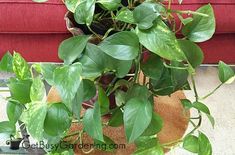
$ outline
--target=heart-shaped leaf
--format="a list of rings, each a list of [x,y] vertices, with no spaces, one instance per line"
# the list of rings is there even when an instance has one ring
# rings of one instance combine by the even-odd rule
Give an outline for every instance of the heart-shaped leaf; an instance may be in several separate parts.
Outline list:
[[[32,107],[29,110],[28,115],[28,120],[27,125],[28,131],[32,137],[39,141],[43,139],[43,133],[44,121],[46,117],[47,111],[47,104],[43,103],[34,103]]]
[[[14,52],[13,57],[13,70],[16,75],[16,77],[22,80],[24,80],[30,77],[30,70],[28,65],[24,58],[18,53]]]
[[[95,9],[95,2],[97,1],[93,0],[82,0],[78,5],[75,10],[74,17],[75,21],[79,24],[85,24],[90,25],[92,22]]]
[[[142,30],[138,28],[136,28],[136,32],[139,38],[141,44],[145,46],[148,50],[162,57],[163,58],[170,60],[176,60],[180,61],[185,59],[185,57],[183,51],[182,51],[176,38],[175,35],[161,19],[157,19],[157,20],[151,28],[147,30]]]
[[[21,80],[14,78],[10,78],[8,86],[10,91],[11,97],[13,99],[18,101],[23,104],[31,102],[30,95],[30,91],[32,83],[32,81],[30,80]]]
[[[115,110],[111,117],[109,121],[109,124],[108,125],[113,127],[117,127],[123,124],[123,113],[119,108]]]
[[[41,73],[47,82],[48,84],[53,85],[54,85],[54,80],[53,82],[54,78],[53,80],[54,69],[55,70],[57,66],[54,64],[48,64],[42,63],[41,64],[40,63]]]
[[[0,135],[1,139],[4,138],[10,138],[10,136],[15,134],[16,130],[16,128],[14,124],[12,122],[8,121],[2,121],[4,122],[0,122]]]
[[[142,3],[135,8],[133,12],[133,16],[135,21],[138,25],[138,28],[141,29],[148,29],[152,27],[153,25],[154,19],[155,21],[157,17],[161,15],[159,14],[164,11],[165,11],[165,9],[161,4],[152,2],[146,2]]]
[[[65,0],[65,4],[68,10],[72,12],[73,14],[75,11],[75,10],[79,3],[79,0]]]
[[[235,79],[235,75],[234,71],[231,67],[224,63],[225,62],[220,61],[219,64],[219,68],[218,66],[219,72],[219,78],[222,83],[228,83],[226,84],[232,83]]]
[[[8,118],[11,122],[16,123],[19,119],[24,109],[23,105],[17,102],[10,100],[9,100],[7,104],[7,114]]]
[[[12,56],[8,51],[2,58],[0,62],[0,71],[11,72],[13,72],[13,63],[12,65],[13,61],[13,57]]]
[[[54,81],[55,85],[58,90],[63,101],[70,110],[72,109],[72,102],[78,90],[81,80],[82,80],[81,75],[82,71],[82,67],[80,63],[76,63],[70,66],[64,65],[66,66],[59,67],[55,70],[54,75]]]
[[[193,15],[193,20],[194,21],[190,22],[183,27],[182,32],[188,39],[194,42],[203,42],[210,39],[213,35],[215,31],[215,19],[213,9],[211,5],[210,4],[206,5],[205,5],[199,8],[196,12],[201,13],[208,15],[209,16]]]
[[[46,99],[46,91],[45,86],[43,82],[40,77],[36,77],[38,78],[33,79],[33,82],[30,89],[30,97],[31,101],[45,101]]]
[[[198,137],[197,137],[193,135],[189,135],[185,137],[183,141],[183,148],[189,151],[194,153],[198,153],[199,151],[199,146]]]
[[[109,99],[102,87],[99,86],[98,89],[98,102],[100,106],[101,114],[106,114],[109,110],[109,106],[110,102],[109,104]]]
[[[199,153],[197,154],[202,155],[212,155],[212,147],[210,142],[206,135],[201,132],[200,131],[198,139],[199,145]]]
[[[150,123],[152,118],[152,106],[150,102],[146,99],[135,98],[131,98],[126,104],[124,108],[124,126],[127,139],[129,143],[134,141],[135,140],[143,133]]]
[[[97,3],[99,3],[106,9],[110,11],[116,10],[120,5],[121,4],[121,0],[98,0]]]
[[[122,21],[128,23],[132,23],[130,24],[134,23],[134,21],[133,12],[126,8],[121,10],[120,10],[117,15],[116,18],[116,20]]]
[[[192,67],[196,68],[197,67],[203,62],[204,56],[204,55],[200,47],[196,44],[188,40],[178,40],[178,42],[187,59],[192,66]]]
[[[159,56],[155,54],[151,54],[147,60],[141,63],[141,68],[144,74],[144,75],[156,80],[160,79],[161,76],[164,69],[163,61],[162,60]]]
[[[143,136],[145,137],[141,137],[136,140],[135,143],[137,147],[137,151],[134,152],[134,155],[147,155],[145,154],[150,155],[164,155],[164,153],[163,149],[158,141],[155,137],[153,137]]]
[[[84,54],[79,60],[79,61],[82,65],[83,70],[82,75],[83,77],[88,78],[95,78],[101,75],[102,71],[104,71],[105,66],[105,62],[107,58],[107,55],[100,49],[95,45],[88,43],[85,50]]]
[[[99,45],[102,51],[103,51],[110,56],[116,59],[121,60],[132,60],[136,58],[138,56],[139,52],[139,42],[138,38],[135,33],[127,31],[122,31],[124,32],[119,32],[107,38],[103,41]]]
[[[163,121],[160,115],[159,115],[155,113],[154,114],[153,112],[151,121],[149,125],[142,135],[143,136],[149,136],[154,135],[161,131],[161,130],[163,126]]]
[[[44,123],[44,131],[48,134],[52,136],[62,136],[69,128],[71,124],[72,119],[69,111],[67,107],[62,103],[55,103],[50,105],[47,111],[46,117]]]
[[[63,41],[60,45],[58,50],[59,56],[60,59],[64,60],[65,65],[66,64],[70,64],[80,56],[86,45],[88,41],[89,37],[90,36],[81,35],[79,36],[72,37]]]
[[[89,135],[93,138],[103,142],[104,141],[102,127],[101,115],[100,111],[100,107],[98,103],[95,103],[94,108],[95,109],[87,109],[84,115],[83,121],[84,129],[87,133]]]

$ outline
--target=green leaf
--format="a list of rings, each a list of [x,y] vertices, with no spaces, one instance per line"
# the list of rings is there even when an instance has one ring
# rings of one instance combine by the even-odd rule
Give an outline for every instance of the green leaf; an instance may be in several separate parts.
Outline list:
[[[235,75],[234,71],[231,67],[224,63],[225,62],[220,61],[219,64],[218,68],[219,70],[219,78],[222,83],[226,83],[227,84],[232,83],[235,79]]]
[[[183,88],[188,82],[188,80],[187,80],[189,75],[188,71],[185,69],[177,69],[177,67],[179,67],[186,68],[186,67],[183,63],[175,61],[172,61],[171,64],[172,67],[174,67],[176,68],[172,68],[171,71],[171,78],[174,88],[174,92]]]
[[[141,66],[140,66],[145,76],[152,78],[150,79],[154,79],[156,80],[160,79],[161,76],[164,69],[163,61],[162,61],[160,57],[155,54],[151,54],[148,59],[144,62],[141,63]]]
[[[99,3],[106,9],[110,11],[112,11],[118,9],[119,5],[120,7],[121,1],[122,0],[98,0],[97,3]]]
[[[196,68],[197,67],[203,62],[204,56],[204,55],[200,47],[196,44],[188,40],[178,40],[178,42],[187,59],[192,66],[192,67]]]
[[[210,115],[210,113],[209,109],[205,104],[198,102],[191,103],[191,101],[187,99],[182,99],[181,102],[184,108],[187,110],[191,109],[193,107],[198,110],[204,112],[208,118],[210,122],[214,129],[215,122],[214,118]]]
[[[182,106],[183,104],[184,109],[189,110],[191,108],[192,108],[193,105],[192,104],[190,100],[186,99],[182,99],[181,102]]]
[[[127,31],[121,31],[123,32],[119,32],[113,35],[112,35],[101,42],[99,46],[100,46],[101,50],[103,51],[110,56],[116,59],[121,60],[132,60],[136,58],[138,56],[139,52],[139,42],[138,38],[135,33]]]
[[[101,74],[105,67],[105,61],[107,61],[108,57],[99,47],[93,44],[89,43],[88,43],[85,50],[84,54],[79,60],[79,61],[82,65],[83,70],[82,75],[83,77],[88,78],[95,78],[101,75]]]
[[[215,124],[215,120],[214,117],[210,116],[212,115],[207,114],[207,116],[213,128],[214,128]]]
[[[65,4],[68,10],[72,12],[73,14],[75,11],[75,10],[79,3],[79,0],[65,0]]]
[[[184,18],[181,16],[182,15],[177,13],[177,15],[182,23],[185,25],[193,21],[193,18],[189,17],[188,18]]]
[[[19,80],[15,78],[10,78],[9,80],[8,87],[10,91],[11,97],[13,99],[18,101],[23,104],[31,102],[30,95],[30,90],[32,83],[32,81],[30,80]]]
[[[157,145],[158,145],[158,141],[156,137],[144,136],[143,136],[139,137],[139,138],[134,141],[136,142],[134,142],[137,148],[137,151],[140,150],[153,147]]]
[[[197,109],[209,115],[210,115],[210,112],[208,107],[204,104],[200,102],[194,102],[192,106]]]
[[[70,110],[72,109],[72,105],[71,104],[78,90],[80,83],[82,79],[81,77],[82,67],[80,63],[76,63],[68,67],[67,65],[57,68],[54,73],[54,81],[55,85],[61,96],[63,101]]]
[[[130,143],[137,139],[145,130],[149,125],[151,121],[152,117],[152,112],[153,108],[151,104],[147,99],[143,98],[144,99],[136,98],[131,98],[126,104],[124,108],[124,126],[127,139],[129,143]]]
[[[114,127],[118,127],[122,125],[123,123],[123,113],[121,109],[119,108],[115,110],[113,114],[112,112],[112,115],[109,121],[108,125]]]
[[[153,112],[151,121],[149,125],[142,135],[143,136],[149,136],[154,135],[159,132],[160,132],[163,126],[163,121],[160,115],[159,115],[155,113],[154,114]]]
[[[47,104],[43,103],[35,103],[29,110],[28,122],[27,123],[28,132],[29,132],[31,136],[37,140],[41,140],[43,139],[43,135],[44,121],[46,117],[47,111]]]
[[[154,93],[154,94],[159,95],[163,95],[161,96],[168,95],[169,95],[173,93],[174,91],[174,87],[171,74],[170,69],[166,68],[164,68],[161,78],[158,80],[150,79],[151,89]]]
[[[124,22],[133,24],[134,22],[133,12],[130,10],[126,8],[121,10],[120,10],[117,15],[116,18],[116,20],[123,21]]]
[[[82,65],[83,71],[82,76],[86,78],[93,79],[94,79],[101,75],[102,72],[107,71],[114,71],[116,72],[116,76],[120,78],[124,77],[129,71],[132,65],[132,60],[128,61],[122,60],[118,60],[114,58],[113,58],[105,53],[97,46],[93,44],[88,43],[84,54],[79,60],[79,61]]]
[[[208,107],[204,104],[200,102],[197,102],[191,103],[191,101],[187,99],[183,99],[182,101],[181,99],[181,102],[184,108],[188,110],[189,109],[193,107],[194,108],[200,111],[205,113],[206,114],[210,115],[210,112]]]
[[[82,35],[78,35],[80,36],[75,36],[65,40],[61,43],[58,50],[59,56],[60,59],[64,60],[65,65],[66,64],[70,64],[72,63],[80,56],[84,49],[88,41],[89,37],[90,36]]]
[[[99,86],[98,89],[98,102],[100,106],[101,115],[102,114],[106,114],[109,110],[109,106],[110,102],[109,104],[109,99],[105,92],[101,86]]]
[[[41,68],[41,72],[43,76],[47,82],[48,84],[53,85],[54,85],[54,81],[53,77],[54,71],[55,70],[57,66],[54,64],[46,64],[42,63],[40,64]]]
[[[215,31],[215,19],[213,9],[211,5],[209,4],[207,5],[205,5],[199,8],[196,12],[201,13],[208,15],[208,17],[203,16],[194,14],[193,17],[193,21],[187,24],[183,27],[182,32],[188,39],[194,42],[203,42],[210,39],[213,35]]]
[[[116,149],[113,147],[111,147],[115,145],[115,142],[111,139],[108,137],[104,135],[103,138],[104,136],[104,141],[105,142],[94,139],[94,142],[95,148],[100,150],[110,152],[112,152]]]
[[[82,107],[83,97],[84,99],[84,94],[83,89],[84,91],[83,87],[84,89],[83,84],[83,82],[82,82],[79,87],[74,99],[73,98],[72,105],[72,111],[75,117],[79,120],[80,120],[80,116]]]
[[[93,0],[82,0],[78,5],[75,10],[74,17],[75,21],[79,24],[85,24],[90,25],[92,22],[94,14],[95,8],[95,2],[97,1]]]
[[[189,151],[194,153],[198,153],[199,151],[199,146],[198,137],[197,137],[193,135],[189,135],[185,137],[183,141],[183,148]]]
[[[199,145],[199,150],[198,155],[212,155],[212,147],[209,140],[206,136],[206,135],[201,132],[200,131],[198,139]]]
[[[7,109],[6,107],[7,111],[7,114],[8,118],[10,121],[11,122],[16,123],[19,119],[24,109],[24,108],[21,104],[11,100],[9,100],[7,104]]]
[[[110,59],[108,59],[106,63],[107,63],[108,69],[108,70],[115,71],[115,73],[118,78],[122,78],[126,76],[126,74],[128,74],[132,66],[132,60],[118,60],[114,58],[110,57]]]
[[[44,123],[44,131],[48,134],[52,136],[63,136],[64,133],[68,130],[71,125],[72,119],[69,111],[67,107],[62,103],[53,103],[55,104],[51,104],[47,111],[46,117]]]
[[[127,101],[135,97],[140,97],[144,99],[148,99],[150,95],[149,91],[147,87],[139,84],[135,84],[127,91],[126,100]]]
[[[137,147],[137,151],[134,152],[134,155],[164,155],[164,152],[160,144],[155,137],[142,137],[138,138],[135,142],[135,143]]]
[[[82,80],[83,86],[83,95],[84,93],[83,97],[83,101],[87,101],[93,98],[96,94],[96,87],[93,81],[87,80],[88,79],[84,79]]]
[[[117,90],[115,93],[115,99],[116,105],[120,107],[122,105],[126,102],[126,92],[125,92],[121,90]]]
[[[133,12],[133,16],[135,21],[138,25],[138,28],[141,29],[148,29],[152,27],[153,25],[154,19],[155,21],[157,17],[160,16],[160,13],[166,10],[165,9],[160,3],[149,2],[146,2],[142,3],[135,8]]]
[[[0,137],[3,138],[3,137],[10,138],[10,135],[15,135],[16,129],[15,125],[9,121],[2,121],[4,122],[0,122]]]
[[[13,58],[11,54],[9,53],[11,52],[7,52],[2,58],[0,62],[0,71],[11,72],[13,72]]]
[[[22,80],[26,79],[30,77],[30,71],[29,67],[27,63],[22,56],[18,53],[14,52],[13,57],[13,70],[16,75],[16,77]]]
[[[101,115],[100,111],[100,107],[98,103],[95,103],[94,108],[95,109],[87,109],[84,115],[83,122],[84,127],[84,131],[86,131],[88,135],[95,139],[99,140],[100,141],[104,141],[102,127]]]
[[[162,20],[158,19],[150,29],[146,30],[142,30],[137,27],[136,30],[136,32],[139,38],[140,43],[150,51],[158,55],[163,58],[170,60],[176,60],[180,61],[185,59],[185,57],[183,51],[181,50],[175,35]]]
[[[33,79],[33,82],[30,89],[30,97],[31,101],[46,101],[46,91],[45,86],[43,82],[40,77],[35,77],[37,78]]]
[[[183,89],[188,83],[187,79],[188,77],[188,72],[186,67],[183,63],[180,63],[176,61],[171,61],[170,67],[174,67],[172,68],[170,68],[164,67],[164,69],[162,73],[161,78],[157,80],[151,79],[150,80],[151,85],[152,89],[151,90],[157,95],[169,95],[175,92],[175,91]],[[178,67],[182,68],[186,68],[186,69],[178,69]]]

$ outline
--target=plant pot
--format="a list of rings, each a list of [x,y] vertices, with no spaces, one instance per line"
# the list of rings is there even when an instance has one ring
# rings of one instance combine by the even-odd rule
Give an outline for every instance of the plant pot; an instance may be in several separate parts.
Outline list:
[[[18,150],[21,142],[23,139],[22,138],[18,138],[16,139],[10,140],[6,143],[9,145],[10,145],[10,149],[13,150]]]
[[[163,96],[155,97],[154,100],[154,108],[155,112],[159,114],[162,118],[164,123],[163,122],[163,127],[158,136],[161,144],[166,143],[174,141],[179,139],[182,138],[188,126],[189,119],[190,115],[189,111],[186,112],[181,104],[180,98],[181,99],[185,99],[185,95],[182,91],[178,91],[170,96]],[[129,154],[133,153],[135,149],[135,145],[133,144],[129,144],[126,142],[126,138],[124,133],[124,126],[116,127],[109,127],[109,126],[104,128],[104,134],[111,138],[116,144],[123,144],[125,145],[125,149],[117,149],[115,153],[117,155],[122,155]],[[49,102],[57,102],[61,101],[60,98],[58,91],[53,87],[52,88],[49,92],[48,97]],[[72,132],[78,131],[82,129],[82,125],[74,124],[71,127],[69,132],[74,133]],[[93,144],[93,142],[91,138],[86,134],[84,134],[83,139],[84,144]],[[97,155],[114,154],[98,150],[94,150],[91,154],[93,155]],[[81,150],[82,149],[75,149],[75,153],[78,154],[83,154]],[[106,122],[108,121],[110,117],[106,116],[101,119]],[[71,138],[68,140],[73,142],[77,137],[78,136],[76,136],[75,136]],[[81,113],[83,114],[85,110],[84,108]],[[166,153],[169,150],[165,150]]]

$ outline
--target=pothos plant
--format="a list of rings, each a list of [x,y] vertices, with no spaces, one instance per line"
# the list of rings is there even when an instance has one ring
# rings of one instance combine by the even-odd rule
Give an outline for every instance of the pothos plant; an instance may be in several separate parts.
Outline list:
[[[11,95],[8,99],[7,114],[10,121],[0,122],[0,133],[15,134],[15,123],[19,120],[24,123],[30,135],[37,140],[43,140],[50,144],[55,144],[70,136],[78,135],[78,142],[85,132],[94,139],[94,143],[106,144],[115,143],[108,137],[103,134],[103,128],[109,126],[116,127],[124,125],[127,143],[136,143],[137,149],[133,154],[164,154],[163,148],[170,148],[176,144],[191,152],[201,155],[212,155],[212,147],[206,135],[199,130],[203,116],[207,116],[214,126],[214,120],[203,100],[213,94],[221,85],[232,82],[235,78],[233,70],[223,62],[219,62],[219,77],[221,84],[210,93],[204,97],[198,95],[194,77],[196,73],[195,69],[203,62],[203,53],[197,43],[206,41],[211,38],[215,31],[215,19],[212,6],[208,4],[201,7],[197,11],[183,10],[175,10],[171,8],[171,1],[163,2],[159,0],[149,1],[130,0],[126,1],[116,0],[64,0],[65,5],[73,15],[78,27],[83,28],[86,34],[75,36],[65,40],[60,44],[58,51],[59,58],[65,62],[61,65],[39,63],[29,66],[19,53],[7,53],[2,59],[0,66],[1,70],[14,72],[16,76],[9,79],[8,84]],[[194,129],[183,138],[169,144],[160,144],[157,136],[162,126],[162,120],[159,115],[154,112],[153,108],[154,102],[152,97],[162,95],[170,95],[178,90],[190,89],[189,78],[192,84],[192,90],[195,94],[195,100],[191,101],[187,99],[181,100],[183,107],[187,110],[194,109],[198,112],[198,116],[189,120]],[[62,99],[61,104],[47,104],[45,82],[57,89]],[[83,128],[78,132],[67,134],[72,123],[82,124]],[[82,103],[92,101],[85,113],[81,115]],[[101,118],[108,115],[110,118],[108,122],[103,122]],[[143,82],[138,79],[143,72]],[[176,26],[176,20],[180,20],[180,26]],[[53,153],[58,152],[58,150],[47,150]],[[99,40],[92,43],[93,38]],[[33,0],[40,2],[47,0]],[[112,96],[116,101],[111,101]],[[97,31],[97,27],[103,32]],[[60,150],[62,152],[67,150]]]

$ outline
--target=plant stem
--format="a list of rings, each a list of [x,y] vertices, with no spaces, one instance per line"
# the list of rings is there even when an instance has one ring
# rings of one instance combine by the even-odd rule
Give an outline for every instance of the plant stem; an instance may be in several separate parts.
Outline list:
[[[215,91],[219,89],[223,84],[222,82],[221,84],[217,86],[214,90],[205,96],[200,99],[201,100],[203,100],[207,98],[213,94],[214,92],[215,94]]]
[[[119,30],[118,29],[118,28],[117,24],[115,20],[115,16],[113,12],[113,11],[110,12],[112,19],[112,20],[114,24],[115,29]]]
[[[200,119],[199,115],[198,117],[193,117],[189,119]]]
[[[77,131],[77,132],[72,133],[65,136],[64,138],[67,138],[72,136],[79,135],[81,131]]]
[[[194,76],[192,74],[191,76],[193,87],[194,92],[195,96],[197,102],[198,100],[198,95],[196,87],[196,82],[195,84]]]
[[[167,64],[165,63],[167,62],[163,62],[163,65],[168,68],[176,69],[183,70],[187,70],[189,68],[187,67],[179,67],[171,66]]]
[[[102,39],[97,33],[93,31],[89,25],[87,25],[87,28],[97,37],[102,40]]]
[[[136,66],[135,71],[135,75],[133,81],[136,82],[137,82],[137,81],[139,78],[139,70],[141,57],[142,49],[142,45],[140,45],[140,52],[137,58],[136,60],[135,58],[135,68]]]
[[[182,10],[172,10],[168,9],[168,12],[175,13],[184,14],[188,14],[197,15],[205,17],[209,17],[209,15],[202,13],[189,10],[185,10],[181,11]]]
[[[191,124],[192,124],[195,129],[196,125],[196,124],[191,120],[189,120]]]
[[[197,125],[193,127],[195,128],[190,132],[189,133],[188,135],[192,134],[192,132],[193,134],[195,130],[196,130],[201,126],[202,120],[201,112],[198,110],[199,117],[199,121]]]
[[[162,144],[162,146],[169,146],[170,144],[170,146],[174,144],[179,143],[183,141],[182,139],[178,139],[167,143]]]
[[[114,31],[114,28],[110,28],[105,34],[102,38],[103,41],[109,34],[113,29]]]

